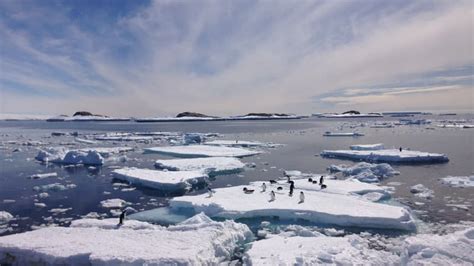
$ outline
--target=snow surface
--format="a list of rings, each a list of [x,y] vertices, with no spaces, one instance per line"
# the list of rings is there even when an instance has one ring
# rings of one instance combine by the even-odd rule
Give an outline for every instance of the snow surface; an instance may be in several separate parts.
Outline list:
[[[400,174],[400,173],[392,168],[389,164],[385,163],[377,164],[373,164],[364,162],[360,162],[352,166],[340,165],[332,165],[327,168],[332,173],[338,172],[342,172],[344,176],[350,176],[351,179],[356,179],[362,182],[372,183],[380,181],[385,178]]]
[[[411,163],[439,163],[446,162],[449,160],[447,156],[443,154],[431,153],[416,151],[408,150],[404,150],[401,152],[397,149],[387,149],[383,150],[366,151],[360,150],[325,150],[321,152],[321,156],[333,158],[343,158],[355,160],[360,160],[378,162],[388,162]]]
[[[441,179],[441,183],[444,184],[448,185],[452,187],[474,187],[474,176],[450,176],[442,178]]]
[[[258,151],[240,148],[220,146],[198,145],[188,145],[186,146],[170,146],[162,147],[144,148],[145,152],[156,153],[178,157],[190,158],[201,157],[243,157],[255,155],[262,153]]]
[[[288,196],[287,189],[282,192],[275,190],[276,200],[271,202],[269,192],[275,188],[268,186],[267,191],[262,193],[258,183],[254,185],[221,188],[215,189],[212,198],[205,194],[193,196],[178,197],[170,200],[170,207],[174,209],[185,208],[192,209],[196,212],[203,212],[212,217],[230,218],[231,219],[276,216],[286,220],[303,219],[311,222],[344,226],[349,226],[369,228],[379,228],[409,230],[415,229],[414,221],[409,211],[405,208],[383,204],[375,203],[350,195],[304,190],[306,200],[300,204],[298,195],[300,191],[296,189],[293,197]],[[244,187],[256,190],[251,194],[246,194],[242,191]]]
[[[377,144],[363,144],[351,145],[350,148],[352,150],[380,150],[384,149],[384,145],[383,143],[379,143]]]
[[[159,169],[164,169],[172,171],[202,171],[207,173],[213,176],[223,174],[228,174],[238,172],[242,170],[246,166],[239,159],[230,157],[207,157],[205,158],[177,159],[163,160],[157,160],[155,163],[155,167]]]
[[[32,264],[65,265],[216,265],[231,258],[235,249],[251,239],[253,235],[247,226],[232,221],[214,222],[201,213],[179,224],[168,228],[143,222],[128,220],[121,226],[117,226],[118,219],[107,219],[103,220],[87,219],[73,221],[70,227],[49,227],[19,234],[11,235],[0,238],[0,263],[10,263],[18,265]]]
[[[126,181],[133,184],[156,189],[164,190],[177,191],[186,190],[194,185],[204,182],[208,177],[206,174],[200,171],[163,171],[147,169],[133,168],[122,168],[113,170],[114,177],[118,179]]]

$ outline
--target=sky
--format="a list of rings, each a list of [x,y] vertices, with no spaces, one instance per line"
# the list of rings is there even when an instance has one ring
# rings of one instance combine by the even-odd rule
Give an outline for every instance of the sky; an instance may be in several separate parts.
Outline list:
[[[113,116],[166,116],[185,111],[193,111],[213,115],[235,115],[253,112],[272,112],[304,114],[356,110],[363,112],[394,111],[474,112],[474,1],[374,0],[328,0],[318,1],[296,0],[198,0],[194,1],[104,0],[40,0],[1,0],[0,8],[0,113],[71,114],[79,110]]]

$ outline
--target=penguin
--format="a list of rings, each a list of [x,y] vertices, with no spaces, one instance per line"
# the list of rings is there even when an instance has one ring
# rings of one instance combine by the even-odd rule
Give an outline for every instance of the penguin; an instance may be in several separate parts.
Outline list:
[[[271,199],[270,200],[270,201],[274,201],[275,199],[275,192],[272,190],[270,194]]]
[[[399,147],[399,151],[402,152],[403,148],[402,150],[402,147]]]
[[[126,214],[126,210],[123,210],[119,217],[119,225],[122,225],[125,219]]]
[[[303,191],[301,191],[300,194],[299,199],[300,199],[299,203],[303,203],[305,199],[305,196]]]
[[[287,183],[290,183],[291,181],[290,177],[288,175],[287,179]]]
[[[270,184],[275,184],[278,182],[275,180],[269,180]]]
[[[277,186],[277,190],[283,190],[283,187],[279,186],[278,188]]]
[[[313,182],[313,180],[310,176],[310,178],[308,178],[308,182],[311,182],[309,183]]]
[[[320,185],[322,185],[324,180],[324,176],[321,176],[319,181]]]
[[[266,184],[264,183],[262,183],[262,187],[261,185],[262,189],[261,193],[262,192],[265,192],[266,190]]]
[[[208,188],[208,196],[209,198],[212,197],[214,192],[213,192],[211,188]]]
[[[318,181],[317,180],[313,180],[312,183],[314,184],[318,184]]]
[[[290,183],[290,189],[289,196],[292,196],[293,195],[294,187],[294,182]]]
[[[254,190],[250,190],[245,187],[243,189],[244,193],[249,194],[251,194],[255,191]]]
[[[324,189],[328,187],[326,186],[328,185],[324,184],[319,185],[321,186],[321,189]]]

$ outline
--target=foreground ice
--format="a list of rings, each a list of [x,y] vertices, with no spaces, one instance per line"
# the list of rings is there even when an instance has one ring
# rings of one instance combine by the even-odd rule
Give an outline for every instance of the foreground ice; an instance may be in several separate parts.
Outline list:
[[[409,150],[405,150],[401,151],[397,149],[386,149],[382,150],[325,150],[321,152],[321,156],[325,157],[334,158],[342,158],[356,160],[361,160],[375,162],[387,162],[410,163],[441,163],[449,161],[448,157],[443,154],[431,153],[416,151]]]
[[[299,196],[300,190],[296,189],[293,197],[289,196],[287,191],[278,191],[269,185],[266,192],[261,192],[259,186],[249,185],[215,189],[215,193],[211,197],[207,194],[203,195],[178,197],[170,200],[170,208],[175,209],[191,209],[197,212],[203,212],[212,217],[231,218],[229,219],[264,217],[278,217],[285,220],[295,220],[300,219],[316,223],[369,228],[380,228],[410,230],[415,229],[414,221],[409,211],[405,208],[370,202],[354,196],[316,191],[304,190],[305,198],[304,202],[299,202]],[[274,190],[277,198],[272,201],[269,194],[269,190]],[[244,188],[256,190],[249,195],[243,192]]]
[[[243,157],[255,155],[262,153],[258,151],[240,148],[220,146],[198,145],[189,145],[187,146],[170,146],[162,147],[144,148],[145,152],[156,153],[178,157],[188,158],[203,157]]]
[[[208,176],[204,173],[200,171],[161,171],[148,169],[132,168],[122,168],[113,170],[114,177],[121,180],[129,182],[131,184],[167,191],[184,191],[190,188],[194,185],[205,182]]]
[[[452,187],[474,187],[474,176],[447,176],[449,177],[441,178],[441,183],[444,184],[448,185]]]
[[[73,221],[70,227],[48,227],[29,232],[7,236],[0,238],[0,263],[7,263],[19,265],[31,264],[66,265],[206,265],[215,265],[231,259],[235,249],[252,238],[252,234],[247,226],[232,221],[218,222],[213,221],[203,214],[199,214],[175,226],[164,227],[143,222],[128,220],[121,226],[117,226],[117,219],[107,219],[103,220],[87,219]]]
[[[350,176],[351,179],[356,179],[363,182],[372,183],[381,181],[385,178],[400,174],[400,173],[392,168],[389,164],[385,163],[377,164],[373,164],[364,162],[360,162],[352,166],[340,165],[331,165],[328,169],[331,173],[342,172],[344,176]]]
[[[365,144],[351,145],[350,148],[352,150],[380,150],[384,149],[384,144],[380,143],[376,144]]]
[[[157,160],[154,165],[159,169],[164,169],[172,171],[203,171],[207,173],[212,176],[235,173],[241,171],[246,166],[239,159],[231,157],[208,157],[204,158],[177,159],[161,160]]]

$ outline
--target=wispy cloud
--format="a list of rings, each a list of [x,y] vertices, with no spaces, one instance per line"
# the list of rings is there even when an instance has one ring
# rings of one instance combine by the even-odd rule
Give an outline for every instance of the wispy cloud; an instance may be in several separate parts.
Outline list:
[[[7,1],[1,1],[0,34],[1,41],[0,86],[2,97],[0,112],[31,112],[70,113],[81,108],[113,115],[147,115],[170,114],[185,110],[192,110],[215,114],[231,114],[254,111],[306,112],[335,110],[349,105],[364,109],[382,109],[391,100],[399,103],[392,109],[431,108],[436,104],[448,109],[455,108],[456,97],[462,98],[465,108],[473,105],[472,67],[474,63],[473,8],[471,1],[349,1],[217,1],[207,0],[190,2],[174,1],[97,1],[86,4],[80,1]],[[420,93],[432,101],[414,102],[405,98]],[[449,104],[436,102],[440,94],[454,99]],[[444,74],[432,78],[425,73],[440,71]],[[461,74],[450,75],[462,66],[468,69]],[[407,80],[415,79],[424,84],[406,84]],[[393,84],[383,91],[377,84]]]

